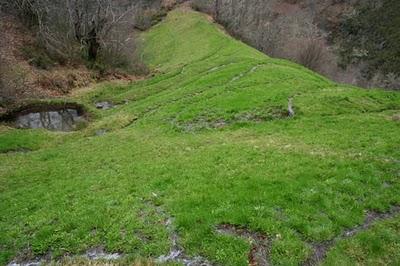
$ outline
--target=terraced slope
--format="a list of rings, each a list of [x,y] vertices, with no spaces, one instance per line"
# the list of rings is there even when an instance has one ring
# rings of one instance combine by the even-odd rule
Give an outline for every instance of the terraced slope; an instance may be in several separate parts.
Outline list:
[[[290,62],[270,58],[228,36],[204,16],[188,10],[180,9],[170,13],[167,19],[143,35],[143,56],[155,73],[154,77],[127,86],[108,84],[71,99],[85,104],[91,113],[91,121],[85,129],[72,133],[56,133],[39,130],[16,130],[2,125],[0,132],[0,205],[0,264],[5,264],[14,259],[27,260],[40,256],[57,260],[66,255],[82,254],[95,247],[123,254],[122,262],[128,264],[140,258],[155,259],[174,251],[181,254],[161,257],[170,259],[170,263],[183,263],[191,258],[217,265],[246,265],[250,263],[261,265],[295,265],[398,264],[400,260],[400,218],[398,205],[400,201],[400,122],[400,94],[382,90],[367,90],[336,84],[302,67]],[[119,105],[109,110],[95,110],[94,102],[109,101]],[[296,115],[289,118],[287,110],[290,98]]]

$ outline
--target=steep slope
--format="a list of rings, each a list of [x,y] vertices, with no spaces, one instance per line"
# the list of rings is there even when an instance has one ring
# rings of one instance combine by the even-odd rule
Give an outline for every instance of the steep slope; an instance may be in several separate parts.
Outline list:
[[[399,237],[400,219],[396,216],[400,202],[399,164],[400,154],[399,124],[400,94],[338,85],[300,66],[287,61],[272,59],[228,36],[205,16],[186,9],[172,11],[164,21],[143,35],[143,57],[155,73],[154,77],[127,86],[105,85],[71,99],[85,104],[91,113],[92,120],[86,129],[72,133],[57,133],[38,130],[19,130],[1,126],[0,131],[0,150],[4,152],[29,147],[30,153],[0,153],[0,229],[0,263],[4,264],[15,258],[30,260],[37,256],[55,259],[67,254],[80,254],[94,247],[125,254],[124,263],[130,263],[138,258],[155,258],[179,248],[168,239],[176,240],[186,257],[178,256],[171,262],[182,262],[188,257],[201,256],[212,264],[229,265],[245,265],[261,261],[265,263],[291,265],[313,262],[332,264],[394,264],[400,260]],[[108,110],[94,110],[94,102],[111,101],[118,106]],[[295,117],[288,117],[288,101],[293,103]],[[259,254],[266,256],[265,261],[258,258]]]
[[[397,28],[399,27],[398,12],[400,8],[399,2],[395,0],[384,0],[370,1],[350,0],[346,1],[330,0],[271,0],[267,1],[257,0],[252,1],[242,0],[193,0],[192,4],[194,8],[213,15],[217,21],[226,27],[231,34],[265,53],[274,57],[290,59],[308,67],[336,81],[366,87],[376,87],[396,89],[400,87],[398,66],[399,40]]]

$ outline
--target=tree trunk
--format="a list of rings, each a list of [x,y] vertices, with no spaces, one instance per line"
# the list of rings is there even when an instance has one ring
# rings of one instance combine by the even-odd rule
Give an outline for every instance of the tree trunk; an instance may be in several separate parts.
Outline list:
[[[97,39],[97,34],[96,29],[93,29],[89,32],[88,37],[88,43],[87,41],[88,47],[88,60],[93,62],[96,61],[98,55],[98,51],[100,47],[100,45]]]
[[[215,0],[215,21],[219,22],[218,21],[219,17],[219,11],[220,7],[219,0]]]

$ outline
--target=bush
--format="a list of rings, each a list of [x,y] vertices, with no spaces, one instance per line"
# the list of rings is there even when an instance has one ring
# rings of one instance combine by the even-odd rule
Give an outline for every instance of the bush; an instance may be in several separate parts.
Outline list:
[[[161,21],[162,18],[166,16],[166,14],[165,10],[152,9],[148,9],[143,12],[139,12],[135,15],[134,24],[135,24],[135,28],[139,29],[140,31],[144,31]]]
[[[191,2],[191,6],[194,10],[206,13],[214,16],[216,15],[215,4],[215,0],[195,0]]]
[[[323,58],[323,46],[321,41],[316,39],[312,39],[310,40],[309,40],[304,49],[299,52],[298,59],[298,63],[302,64],[302,65],[315,71],[318,71],[321,65]]]
[[[137,59],[132,59],[133,58],[138,58],[134,54],[127,58],[122,56],[118,57],[113,57],[111,51],[101,50],[99,58],[91,67],[99,72],[100,76],[103,76],[111,74],[116,74],[129,75],[133,74],[138,75],[147,75],[150,73],[149,69],[141,60]],[[132,60],[129,60],[130,57]]]
[[[49,70],[49,69],[55,65],[55,61],[52,60],[44,48],[40,47],[36,45],[26,45],[21,48],[21,50],[22,54],[27,61],[32,65],[41,69]]]
[[[107,38],[103,40],[103,45],[99,51],[99,54],[94,66],[98,70],[100,71],[100,74],[104,74],[107,72],[116,72],[126,74],[132,74],[145,75],[149,72],[146,66],[142,62],[136,52],[137,48],[136,38],[134,34],[126,35],[127,29],[122,31],[111,31],[107,37]],[[117,40],[125,38],[124,42],[113,41]]]
[[[11,13],[18,16],[22,22],[26,25],[31,27],[37,25],[38,21],[38,18],[32,7],[34,6],[35,2],[35,0],[0,0],[0,9],[9,13]]]
[[[381,72],[384,76],[392,73],[399,77],[400,73],[400,60],[397,58],[400,53],[400,18],[399,14],[400,6],[400,1],[396,0],[383,0],[381,1],[370,1],[360,4],[354,14],[343,21],[338,31],[336,31],[333,38],[338,41],[341,47],[341,65],[344,67],[356,63],[366,63],[363,71],[367,79],[373,78],[374,74]]]
[[[26,85],[26,78],[27,74],[23,69],[17,66],[10,66],[6,60],[0,56],[0,105],[4,106],[5,105],[13,102],[16,100],[19,93]]]
[[[400,90],[400,76],[393,73],[384,74],[380,73],[376,73],[371,80],[370,88],[371,87],[378,87],[388,89],[396,90]]]

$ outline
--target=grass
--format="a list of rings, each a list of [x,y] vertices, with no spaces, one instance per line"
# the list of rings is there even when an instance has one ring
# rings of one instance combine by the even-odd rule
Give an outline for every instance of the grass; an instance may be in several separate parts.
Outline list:
[[[43,131],[32,130],[20,131],[13,130],[5,127],[0,129],[0,153],[14,152],[23,151],[28,151],[38,149],[44,145],[46,141],[53,138],[53,136]]]
[[[32,256],[51,254],[55,258],[68,254],[79,254],[92,247],[102,246],[111,252],[123,252],[127,263],[168,253],[169,247],[168,233],[155,206],[160,206],[175,219],[175,226],[181,238],[181,244],[189,255],[201,255],[213,262],[223,265],[247,265],[248,243],[239,238],[217,234],[214,227],[223,223],[237,224],[267,234],[272,241],[271,260],[276,265],[296,265],[306,260],[311,250],[304,240],[321,241],[333,238],[345,230],[362,223],[367,210],[386,211],[392,205],[400,204],[400,138],[400,123],[391,118],[400,112],[400,94],[382,90],[365,90],[334,83],[298,65],[287,61],[270,58],[228,36],[201,14],[189,11],[175,10],[164,21],[143,35],[143,58],[155,73],[154,77],[127,85],[106,84],[74,99],[85,104],[92,113],[90,125],[78,132],[62,133],[28,130],[4,129],[0,131],[1,151],[23,148],[35,150],[28,153],[0,153],[0,264],[5,264],[16,256],[28,253]],[[325,264],[398,264],[400,251],[399,231],[400,219],[378,222],[373,228],[340,242],[328,254]],[[104,111],[95,110],[92,103],[102,100],[120,103],[116,108]],[[288,119],[284,114],[289,97],[293,97],[296,116]],[[108,129],[107,135],[96,136],[97,129]]]

